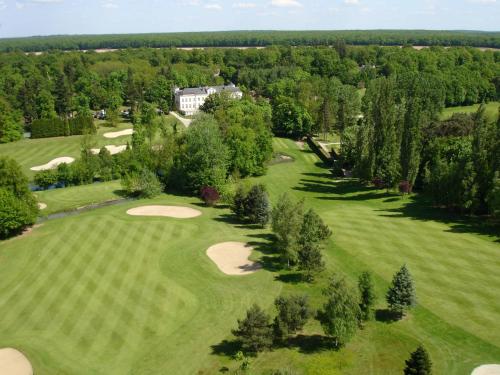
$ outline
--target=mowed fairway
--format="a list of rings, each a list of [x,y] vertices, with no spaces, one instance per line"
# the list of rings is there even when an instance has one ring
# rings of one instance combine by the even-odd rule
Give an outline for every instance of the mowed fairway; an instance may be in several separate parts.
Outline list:
[[[307,147],[302,151],[291,140],[275,139],[275,149],[294,157],[295,161],[271,166],[267,175],[254,180],[266,184],[273,202],[284,190],[299,198],[304,198],[306,207],[314,207],[332,229],[333,235],[326,249],[327,272],[313,284],[296,283],[293,272],[276,272],[264,263],[264,269],[250,275],[237,277],[224,275],[206,255],[206,248],[221,242],[234,241],[249,243],[256,248],[251,259],[269,255],[261,252],[268,240],[268,231],[233,223],[227,209],[199,207],[197,199],[167,195],[151,200],[131,202],[45,222],[28,235],[0,243],[0,347],[14,347],[26,353],[37,374],[215,374],[223,365],[233,369],[237,367],[222,342],[231,338],[230,331],[251,304],[257,302],[273,313],[272,300],[281,293],[300,292],[308,293],[315,308],[322,304],[321,289],[332,272],[342,272],[353,284],[361,271],[369,270],[374,273],[378,297],[378,308],[385,308],[383,297],[393,273],[405,262],[415,277],[419,305],[405,320],[394,323],[376,321],[369,324],[341,352],[326,350],[312,340],[300,339],[292,347],[263,354],[252,360],[252,369],[257,375],[271,369],[291,367],[304,374],[401,374],[407,355],[421,342],[429,350],[435,365],[435,373],[467,375],[479,364],[499,362],[500,357],[500,246],[497,236],[475,234],[477,228],[435,215],[410,198],[404,199],[360,186],[355,181],[336,181]],[[184,205],[201,210],[202,216],[186,220],[125,215],[129,208],[150,204]],[[73,207],[78,200],[62,190],[50,192],[55,202],[58,193],[65,194],[59,209]],[[306,327],[306,335],[321,333],[319,325],[313,321]],[[99,184],[94,187],[100,190],[108,185]]]

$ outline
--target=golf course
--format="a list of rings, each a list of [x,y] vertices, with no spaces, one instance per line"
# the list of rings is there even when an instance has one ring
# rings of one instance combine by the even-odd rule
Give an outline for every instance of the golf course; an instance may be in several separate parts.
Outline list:
[[[207,207],[197,197],[163,194],[152,199],[124,200],[119,204],[74,212],[75,207],[121,198],[119,183],[115,181],[37,192],[38,201],[48,204],[41,218],[29,233],[0,242],[0,348],[16,348],[28,358],[36,375],[73,374],[215,374],[238,369],[231,330],[254,302],[273,313],[273,300],[281,294],[308,293],[313,309],[319,309],[323,302],[321,291],[333,273],[347,277],[347,282],[355,286],[359,273],[368,270],[374,275],[376,319],[367,323],[349,343],[337,351],[322,345],[320,324],[312,319],[289,346],[262,353],[251,359],[251,373],[265,374],[277,369],[293,369],[295,374],[402,374],[404,361],[417,345],[424,344],[432,358],[435,374],[469,375],[477,365],[498,362],[500,357],[500,236],[483,221],[457,217],[434,208],[418,195],[401,196],[361,185],[356,179],[336,179],[307,145],[300,147],[292,139],[273,138],[273,151],[293,159],[270,165],[265,176],[251,178],[251,182],[265,184],[273,205],[281,193],[288,192],[295,199],[304,199],[304,206],[313,208],[333,231],[325,246],[326,270],[311,283],[303,282],[295,272],[278,268],[270,229],[239,222],[225,205]],[[415,279],[418,305],[399,321],[386,320],[385,293],[393,275],[405,263]],[[229,275],[207,254],[207,249],[221,243],[242,243],[242,249],[251,253],[245,262],[259,264],[251,273]],[[30,142],[30,149],[41,154],[29,140],[11,144],[16,151],[0,150],[18,159],[26,171],[29,166],[44,163],[56,156],[78,156],[71,137],[64,140],[39,140],[34,142],[54,142],[60,148],[43,153],[47,161],[34,158],[22,148],[23,142]],[[142,206],[188,208],[182,215],[156,215]],[[70,210],[72,214],[51,217],[46,215]],[[106,144],[122,144],[123,140],[105,139]]]

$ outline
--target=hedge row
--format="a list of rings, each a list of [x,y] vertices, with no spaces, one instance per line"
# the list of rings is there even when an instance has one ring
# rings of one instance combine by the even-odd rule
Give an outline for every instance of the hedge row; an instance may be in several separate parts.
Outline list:
[[[31,138],[42,138],[62,136],[79,135],[83,134],[86,132],[95,133],[96,129],[92,117],[76,117],[68,120],[63,120],[59,118],[41,119],[34,120],[31,126]]]

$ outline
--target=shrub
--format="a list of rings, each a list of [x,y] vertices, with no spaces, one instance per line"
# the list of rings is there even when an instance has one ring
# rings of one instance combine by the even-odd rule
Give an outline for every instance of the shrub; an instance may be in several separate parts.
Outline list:
[[[163,188],[157,176],[152,172],[144,168],[140,173],[135,173],[127,174],[122,177],[121,183],[123,188],[127,193],[128,195],[149,198],[153,197],[160,194]]]
[[[432,375],[432,363],[427,352],[421,344],[411,355],[409,359],[405,361],[406,365],[404,371],[404,375]]]
[[[378,189],[383,189],[386,185],[384,181],[380,178],[378,177],[374,177],[372,180],[372,184]]]
[[[404,180],[399,183],[399,190],[402,195],[411,193],[412,189],[412,187],[409,181]]]
[[[43,189],[46,189],[55,184],[58,182],[58,173],[51,170],[46,170],[37,173],[34,178],[34,181],[36,185]]]
[[[270,316],[263,311],[258,305],[254,304],[247,312],[244,320],[238,320],[238,329],[233,330],[233,334],[240,339],[243,350],[247,352],[255,353],[271,347],[272,343],[272,327],[270,323]]]
[[[201,198],[205,203],[206,205],[211,207],[215,205],[219,200],[220,199],[220,195],[216,189],[212,187],[206,186],[201,189],[201,195],[200,193]]]

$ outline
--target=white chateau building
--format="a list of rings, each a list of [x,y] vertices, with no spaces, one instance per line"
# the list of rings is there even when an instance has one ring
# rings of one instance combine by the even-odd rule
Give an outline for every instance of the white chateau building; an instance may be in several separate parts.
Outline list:
[[[207,97],[212,94],[227,92],[232,98],[241,99],[243,95],[241,90],[233,84],[228,84],[230,85],[203,87],[178,89],[180,88],[175,88],[174,92],[175,98],[175,103],[177,110],[186,115],[194,115],[204,103]]]

